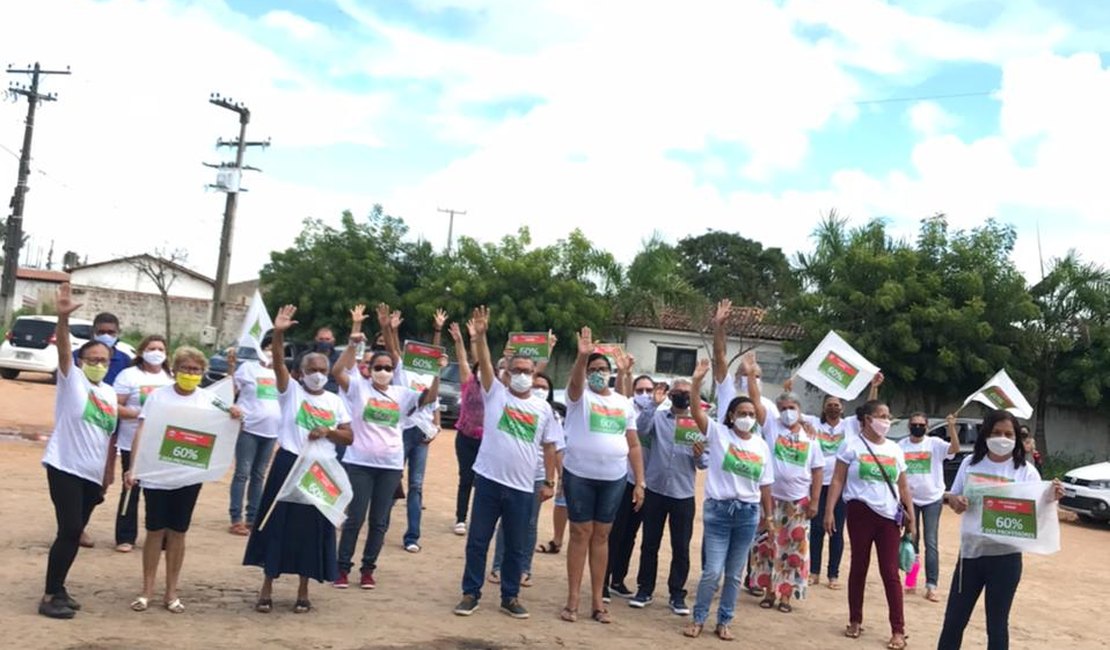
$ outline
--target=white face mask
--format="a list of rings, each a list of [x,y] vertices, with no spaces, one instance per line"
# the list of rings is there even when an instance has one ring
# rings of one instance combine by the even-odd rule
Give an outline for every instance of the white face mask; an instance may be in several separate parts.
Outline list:
[[[514,374],[510,376],[510,389],[516,393],[525,393],[531,390],[533,378],[531,374]]]
[[[311,391],[318,391],[323,389],[327,382],[327,375],[321,372],[307,373],[302,380],[306,388]]]
[[[272,363],[272,355],[269,349],[261,352],[259,359],[262,363],[268,365]]]
[[[640,394],[634,396],[633,401],[634,403],[639,409],[644,410],[648,408],[653,401],[653,396],[650,394]]]
[[[743,416],[733,421],[733,426],[736,431],[740,433],[747,433],[752,431],[756,423],[755,418],[750,416]]]
[[[997,436],[987,438],[987,446],[990,452],[999,456],[1007,456],[1011,455],[1015,447],[1015,440],[1010,438]]]
[[[746,394],[750,393],[749,392],[748,379],[745,375],[739,378],[738,387],[739,392]],[[762,383],[761,378],[757,378],[756,383],[757,387],[762,391]]]
[[[798,410],[794,408],[785,408],[780,413],[780,420],[782,424],[788,427],[791,427],[798,422],[800,416]]]
[[[148,364],[155,366],[160,366],[166,361],[166,353],[159,350],[147,350],[143,352],[142,359]]]
[[[533,396],[542,400],[545,401],[547,400],[548,391],[546,389],[538,388],[532,388],[532,394]]]
[[[393,377],[393,372],[385,370],[373,370],[372,375],[374,383],[381,385],[389,385]]]

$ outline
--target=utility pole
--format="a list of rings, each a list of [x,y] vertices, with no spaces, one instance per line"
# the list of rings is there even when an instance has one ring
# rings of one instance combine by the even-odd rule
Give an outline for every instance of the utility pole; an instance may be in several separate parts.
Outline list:
[[[450,209],[437,208],[437,212],[446,213],[450,214],[448,236],[446,254],[450,255],[453,239],[453,222],[456,214],[464,216],[467,214],[466,211],[461,211]]]
[[[225,310],[225,300],[230,262],[232,241],[238,194],[241,190],[240,185],[242,170],[262,171],[253,167],[243,167],[245,148],[255,146],[269,147],[270,141],[248,142],[246,138],[246,128],[250,121],[250,111],[245,105],[230,98],[223,97],[217,93],[213,93],[208,101],[212,104],[239,114],[240,131],[238,139],[227,141],[218,138],[217,147],[236,147],[236,163],[204,164],[224,171],[214,188],[226,192],[226,200],[217,270],[216,285],[214,292],[211,325],[215,330],[215,340],[217,347],[220,343]]]
[[[0,328],[5,327],[14,309],[13,303],[19,255],[23,237],[22,225],[25,196],[28,190],[27,181],[30,171],[31,149],[36,109],[39,101],[55,101],[57,97],[53,94],[39,94],[40,76],[56,74],[69,75],[70,70],[43,70],[38,62],[23,69],[16,69],[9,65],[6,71],[10,74],[31,74],[31,86],[11,84],[8,93],[27,97],[28,105],[23,144],[19,162],[17,184],[10,202],[11,214],[7,221],[4,244],[4,260],[3,273],[0,279]]]

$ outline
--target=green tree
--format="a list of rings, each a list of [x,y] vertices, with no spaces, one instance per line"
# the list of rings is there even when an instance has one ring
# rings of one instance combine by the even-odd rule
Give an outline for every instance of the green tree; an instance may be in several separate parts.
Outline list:
[[[798,284],[787,258],[779,248],[764,248],[761,243],[743,237],[738,234],[712,230],[704,234],[687,237],[679,241],[676,250],[682,271],[689,284],[707,299],[714,302],[728,297],[735,305],[774,308],[797,295]]]
[[[702,317],[707,310],[707,301],[704,296],[689,280],[684,272],[682,257],[676,248],[666,243],[659,234],[655,233],[647,240],[628,267],[624,269],[614,297],[614,317],[617,322],[625,325],[638,318],[646,318],[652,321],[658,321],[666,310],[675,310],[691,316]]]

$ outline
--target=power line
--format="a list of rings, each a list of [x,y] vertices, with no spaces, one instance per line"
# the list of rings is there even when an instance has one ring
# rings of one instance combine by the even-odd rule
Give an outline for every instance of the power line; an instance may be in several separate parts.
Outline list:
[[[931,100],[964,98],[990,96],[1000,91],[996,90],[945,94],[923,95],[917,96],[897,97],[878,99],[862,100],[847,102],[856,105],[871,105]]]

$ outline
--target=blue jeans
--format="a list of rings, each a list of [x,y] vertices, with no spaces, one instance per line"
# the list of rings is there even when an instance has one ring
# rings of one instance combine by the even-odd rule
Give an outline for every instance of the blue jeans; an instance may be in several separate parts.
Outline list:
[[[935,502],[921,507],[915,504],[915,525],[914,545],[915,551],[920,555],[920,539],[923,528],[925,539],[925,555],[926,585],[927,589],[935,590],[938,586],[939,580],[939,565],[938,532],[943,502],[943,498]]]
[[[462,593],[480,599],[489,548],[498,520],[502,520],[505,539],[507,548],[501,573],[501,596],[503,601],[515,598],[519,595],[521,577],[525,561],[529,521],[536,498],[534,494],[510,488],[476,474],[466,548],[466,560],[462,582]]]
[[[230,489],[230,503],[229,512],[231,523],[243,522],[243,505],[244,489],[246,488],[247,499],[245,522],[251,525],[254,521],[262,494],[265,478],[265,473],[272,456],[276,438],[267,438],[243,430],[236,440],[235,457],[235,467]]]
[[[423,442],[423,432],[416,426],[403,431],[404,456],[408,467],[408,489],[406,495],[407,517],[407,528],[403,538],[403,545],[415,544],[419,542],[422,512],[422,489],[428,452],[428,445]]]
[[[530,523],[527,534],[525,551],[526,555],[523,568],[523,574],[530,575],[532,571],[532,561],[537,542],[538,532],[538,520],[541,508],[539,494],[544,486],[544,480],[534,482],[534,497]],[[496,534],[495,551],[492,571],[499,572],[503,563],[505,544],[503,527],[499,523]]]
[[[696,602],[693,611],[693,620],[699,624],[704,624],[708,618],[711,602],[724,575],[724,584],[720,599],[717,618],[717,625],[728,625],[733,619],[735,605],[739,592],[743,569],[759,523],[760,513],[760,504],[737,501],[721,501],[707,498],[704,503],[703,532],[704,566],[697,590]]]
[[[824,518],[827,504],[828,485],[822,487],[819,500],[818,513],[811,521],[809,536],[810,552],[810,570],[813,575],[819,576],[821,572],[822,555],[825,536]],[[844,549],[845,507],[843,500],[839,500],[834,506],[835,532],[829,535],[829,560],[827,573],[828,579],[839,579],[839,569]]]

